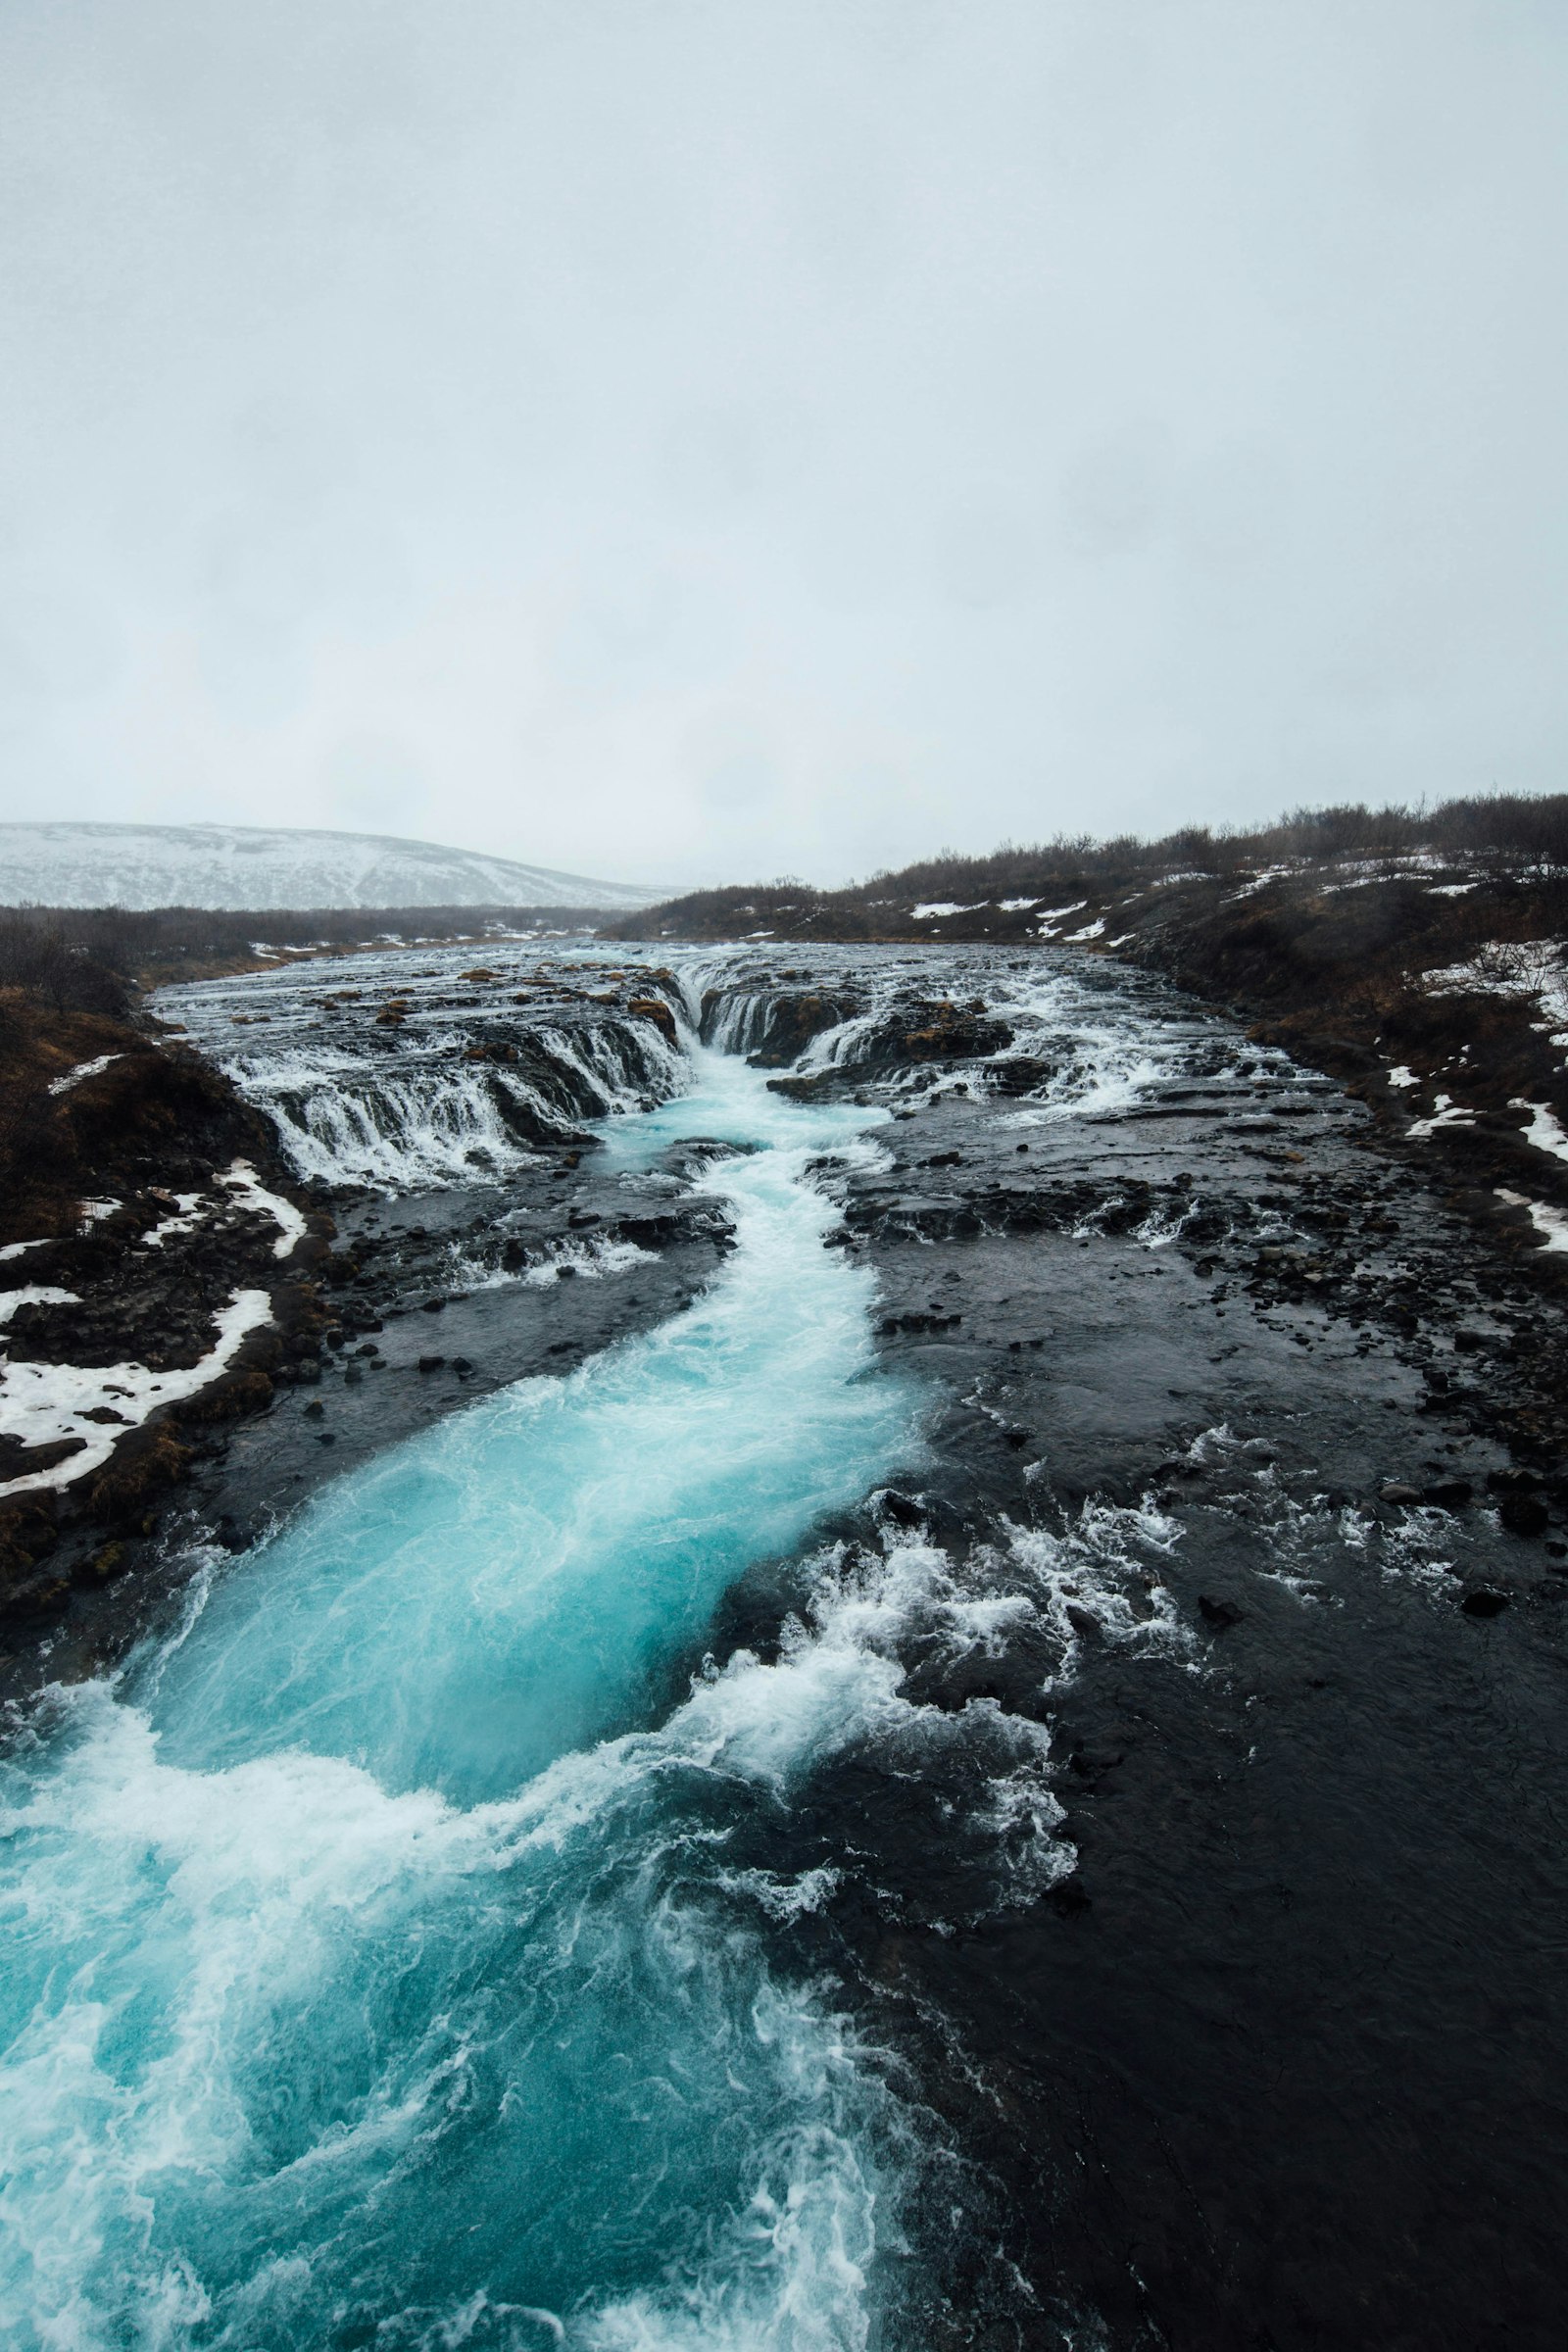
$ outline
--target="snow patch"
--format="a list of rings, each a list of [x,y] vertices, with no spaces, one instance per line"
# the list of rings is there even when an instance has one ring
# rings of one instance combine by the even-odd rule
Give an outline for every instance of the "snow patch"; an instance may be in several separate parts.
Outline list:
[[[1544,1237],[1544,1250],[1549,1251],[1568,1251],[1568,1215],[1548,1205],[1535,1201],[1524,1196],[1504,1188],[1496,1188],[1495,1196],[1509,1205],[1527,1209],[1537,1229]]]
[[[124,1057],[123,1053],[110,1053],[76,1065],[49,1085],[47,1091],[51,1097],[60,1097],[71,1091],[84,1081],[100,1073],[117,1060]]]
[[[1406,1131],[1407,1137],[1414,1140],[1426,1140],[1442,1128],[1473,1124],[1478,1114],[1475,1110],[1453,1104],[1451,1098],[1446,1094],[1438,1094],[1434,1111],[1430,1117],[1413,1121]]]
[[[32,1447],[74,1439],[84,1441],[80,1448],[56,1465],[0,1483],[0,1496],[44,1489],[58,1490],[103,1467],[126,1428],[141,1425],[156,1408],[196,1394],[229,1365],[247,1335],[270,1320],[270,1296],[262,1289],[241,1289],[216,1317],[219,1335],[216,1346],[191,1368],[154,1372],[136,1361],[89,1368],[12,1360],[0,1367],[0,1434]],[[114,1417],[108,1421],[91,1417],[106,1412]]]
[[[257,1178],[252,1163],[241,1158],[232,1162],[228,1170],[217,1180],[237,1199],[241,1205],[273,1218],[281,1231],[272,1252],[280,1258],[288,1255],[307,1231],[305,1215],[294,1204],[265,1189]]]
[[[1426,988],[1433,994],[1489,994],[1512,998],[1539,998],[1542,1012],[1556,1024],[1568,1023],[1568,976],[1564,973],[1562,946],[1556,941],[1516,943],[1498,942],[1483,947],[1469,962],[1428,969],[1422,976]]]
[[[171,1236],[194,1230],[199,1220],[198,1213],[203,1196],[196,1192],[175,1195],[176,1212],[167,1216],[142,1236],[140,1246],[161,1248]]]
[[[9,1321],[20,1307],[31,1303],[68,1304],[80,1302],[78,1294],[53,1286],[27,1285],[6,1293],[0,1293],[0,1326]]]
[[[1260,869],[1248,881],[1230,895],[1226,903],[1233,904],[1262,890],[1275,881],[1286,877],[1296,870],[1292,864],[1283,864]]]
[[[1560,1158],[1568,1160],[1568,1134],[1548,1105],[1511,1098],[1510,1107],[1529,1109],[1532,1113],[1532,1122],[1525,1135],[1528,1143]]]
[[[1088,905],[1088,900],[1082,900],[1054,908],[1041,910],[1037,917],[1037,932],[1040,937],[1051,936],[1052,927],[1072,914],[1082,911]]]

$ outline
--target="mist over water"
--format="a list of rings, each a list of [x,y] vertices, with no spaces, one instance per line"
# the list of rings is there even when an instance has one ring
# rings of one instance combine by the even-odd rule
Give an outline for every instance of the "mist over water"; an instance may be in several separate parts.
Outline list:
[[[33,2346],[699,2344],[859,2345],[871,2328],[908,2160],[898,2106],[828,1996],[769,1966],[766,1928],[815,1893],[729,1864],[732,1838],[891,1702],[898,1669],[822,1619],[770,1666],[742,1653],[681,1693],[717,1597],[748,1561],[797,1545],[820,1513],[854,1502],[917,1446],[914,1393],[867,1371],[869,1278],[821,1246],[834,1212],[803,1174],[811,1153],[866,1151],[871,1112],[785,1105],[738,1061],[701,1054],[696,1090],[614,1135],[621,1159],[715,1131],[760,1147],[708,1172],[735,1217],[739,1246],[714,1289],[682,1317],[555,1382],[521,1382],[338,1484],[287,1530],[216,1578],[180,1634],[110,1684],[66,1690],[6,1773],[3,2333]]]

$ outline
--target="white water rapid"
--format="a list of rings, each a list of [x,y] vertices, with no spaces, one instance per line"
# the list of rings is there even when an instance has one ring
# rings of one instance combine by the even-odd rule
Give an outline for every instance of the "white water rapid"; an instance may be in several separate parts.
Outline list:
[[[696,1087],[651,1114],[609,1123],[606,1149],[624,1165],[697,1134],[745,1145],[703,1177],[735,1217],[739,1248],[692,1309],[558,1381],[522,1381],[341,1480],[281,1533],[214,1575],[177,1635],[111,1681],[59,1690],[4,1769],[0,2340],[22,2352],[340,2352],[570,2346],[838,2352],[866,2344],[889,2303],[909,2137],[876,2062],[825,1992],[771,1966],[765,1930],[814,1891],[734,1864],[749,1828],[788,1805],[808,1772],[887,1713],[899,1669],[844,1616],[800,1632],[771,1665],[744,1653],[689,1679],[718,1598],[749,1562],[796,1548],[820,1515],[854,1502],[918,1450],[916,1396],[871,1368],[869,1276],[823,1244],[835,1212],[806,1171],[814,1154],[873,1152],[870,1110],[785,1104],[743,1062],[696,1050]]]

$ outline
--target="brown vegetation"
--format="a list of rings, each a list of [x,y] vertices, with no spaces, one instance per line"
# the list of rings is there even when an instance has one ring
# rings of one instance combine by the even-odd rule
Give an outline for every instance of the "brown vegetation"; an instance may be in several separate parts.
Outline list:
[[[152,1182],[177,1189],[183,1170],[242,1154],[271,1156],[271,1134],[262,1119],[239,1102],[223,1078],[190,1051],[158,1041],[124,1019],[56,1006],[31,993],[15,987],[0,990],[0,1242],[72,1233],[80,1219],[82,1199],[133,1190]],[[113,1055],[107,1067],[56,1096],[49,1087],[77,1065]]]
[[[910,920],[917,904],[954,904],[966,911],[943,922],[939,935],[946,938],[1024,937],[1031,919],[1023,908],[1005,915],[1003,901],[1057,902],[1087,895],[1095,905],[1178,874],[1233,884],[1271,866],[1310,867],[1351,858],[1386,862],[1392,874],[1398,860],[1423,854],[1527,878],[1549,898],[1560,921],[1568,912],[1568,797],[1493,794],[1451,801],[1432,809],[1353,805],[1292,811],[1273,824],[1249,830],[1185,827],[1155,840],[1062,835],[1035,846],[1004,844],[987,857],[965,857],[954,852],[834,891],[819,891],[790,879],[693,893],[607,925],[607,937],[730,939],[763,930],[771,937],[833,940],[931,938],[932,925]]]
[[[439,944],[483,940],[490,932],[592,928],[603,919],[596,909],[514,906],[388,907],[375,909],[219,910],[185,907],[132,910],[115,906],[86,909],[26,906],[0,908],[0,987],[17,986],[60,1008],[124,1012],[133,988],[262,965],[261,950],[347,950],[392,944]]]

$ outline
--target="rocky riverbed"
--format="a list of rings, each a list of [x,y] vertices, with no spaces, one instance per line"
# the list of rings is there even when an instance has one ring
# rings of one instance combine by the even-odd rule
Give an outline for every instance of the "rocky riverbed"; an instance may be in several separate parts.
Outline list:
[[[894,1855],[941,1839],[942,1791],[910,1788],[869,1754],[800,1859],[826,1859],[847,1836],[868,1850],[855,1930],[967,2146],[991,2150],[1002,2215],[1041,2307],[1024,2340],[1223,2345],[1548,2343],[1560,2229],[1547,2185],[1568,2151],[1556,2068],[1566,2023],[1552,1952],[1564,1887],[1551,1820],[1566,1787],[1558,1721],[1568,1592],[1556,1269],[1508,1234],[1483,1240],[1445,1177],[1426,1182],[1359,1102],[1280,1054],[1120,975],[1081,973],[1080,1037],[1102,1008],[1137,1006],[1154,1025],[1148,1061],[1068,1108],[1056,1056],[1016,1096],[1004,1059],[971,1087],[972,1062],[933,1066],[922,1099],[897,1112],[889,1167],[847,1188],[845,1245],[877,1266],[884,1352],[933,1381],[932,1463],[907,1504],[949,1593],[907,1653],[911,1690],[948,1713],[991,1705],[1049,1734],[1062,1868],[1042,1893],[1039,1856],[1020,1851],[1020,1900],[991,1909],[938,1866],[912,1886]]]
[[[970,859],[885,876],[841,892],[817,893],[793,884],[697,894],[621,920],[620,937],[710,942],[745,932],[786,962],[795,945],[830,941],[1032,950],[1044,945],[1156,972],[1313,1069],[1338,1078],[1370,1107],[1392,1151],[1407,1145],[1480,1225],[1520,1228],[1557,1253],[1568,1250],[1568,908],[1558,803],[1490,801],[1438,809],[1429,823],[1406,815],[1378,850],[1348,844],[1379,829],[1366,810],[1328,811],[1249,839],[1173,836],[1165,845],[1065,843]],[[1330,842],[1340,819],[1346,847],[1311,847],[1313,833]]]
[[[1564,2145],[1560,1711],[1568,1576],[1562,1306],[1555,1255],[1527,1212],[1478,1220],[1443,1126],[1390,1116],[1384,1065],[1361,1096],[1147,973],[1037,945],[720,950],[591,950],[553,960],[389,955],[166,994],[159,1054],[221,1071],[232,1119],[180,1189],[167,1168],[88,1233],[56,1234],[40,1288],[87,1290],[86,1251],[118,1252],[89,1334],[79,1302],[40,1299],[13,1310],[10,1363],[204,1359],[220,1299],[312,1253],[305,1298],[248,1412],[201,1425],[183,1403],[149,1417],[193,1451],[162,1507],[81,1519],[9,1623],[14,1688],[92,1670],[173,1606],[194,1566],[243,1549],[346,1467],[490,1389],[560,1371],[678,1312],[719,1274],[732,1235],[697,1178],[730,1141],[690,1137],[647,1166],[605,1151],[606,1133],[687,1084],[691,1039],[752,1058],[784,1099],[878,1112],[870,1154],[824,1153],[816,1178],[842,1210],[831,1245],[875,1271],[878,1363],[922,1396],[920,1446],[898,1482],[732,1588],[689,1667],[851,1639],[891,1676],[881,1731],[854,1739],[735,1860],[797,1891],[775,1923],[786,1965],[828,1982],[911,2093],[934,2153],[916,2235],[920,2340],[1060,2347],[1544,2346],[1556,2341]],[[152,1238],[176,1216],[191,1225],[177,1327]],[[1509,1133],[1522,1194],[1547,1197],[1553,1152]]]

